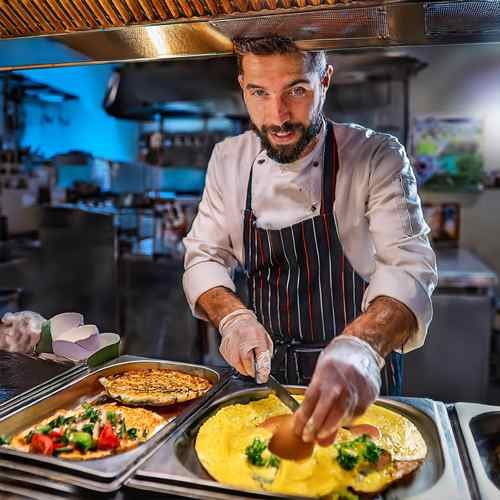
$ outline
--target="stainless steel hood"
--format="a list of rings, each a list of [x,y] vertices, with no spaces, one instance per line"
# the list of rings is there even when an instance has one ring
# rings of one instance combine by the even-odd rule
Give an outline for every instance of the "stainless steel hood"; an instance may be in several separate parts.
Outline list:
[[[131,61],[163,60],[175,58],[200,58],[231,54],[231,38],[235,36],[256,36],[273,33],[290,36],[309,49],[343,49],[463,43],[500,42],[500,0],[413,1],[405,0],[372,0],[338,3],[334,0],[3,0],[0,4],[0,70]]]

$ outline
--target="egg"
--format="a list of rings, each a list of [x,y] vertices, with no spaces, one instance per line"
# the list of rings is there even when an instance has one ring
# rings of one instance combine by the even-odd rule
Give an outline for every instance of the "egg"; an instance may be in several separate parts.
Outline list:
[[[302,460],[311,456],[314,448],[314,444],[304,442],[301,437],[296,434],[293,429],[294,425],[294,415],[288,415],[278,423],[274,432],[269,442],[268,447],[269,451],[281,458],[292,460]]]
[[[421,465],[427,453],[426,444],[417,427],[407,418],[378,404],[371,405],[366,412],[351,423],[352,428],[339,428],[334,444],[324,447],[301,442],[292,430],[293,416],[273,393],[265,398],[245,404],[228,405],[220,409],[206,420],[200,428],[196,437],[195,448],[199,461],[211,477],[220,483],[241,489],[304,497],[324,497],[329,500],[333,500],[347,491],[373,495],[383,491],[395,481],[411,473]],[[360,450],[358,462],[351,468],[343,466],[340,449],[359,439],[359,433],[370,436],[370,442],[378,448],[379,460],[369,463]],[[303,453],[300,460],[284,458],[288,450]]]

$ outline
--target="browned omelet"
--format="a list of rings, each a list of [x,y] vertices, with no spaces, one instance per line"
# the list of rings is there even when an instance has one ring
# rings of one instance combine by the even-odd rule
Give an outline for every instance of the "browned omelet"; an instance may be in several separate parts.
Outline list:
[[[114,403],[108,403],[97,405],[84,404],[72,410],[59,410],[53,415],[13,437],[8,446],[19,451],[52,455],[69,460],[93,460],[124,452],[133,448],[149,439],[166,424],[167,420],[155,412],[141,408],[132,408]],[[34,447],[33,439],[41,439],[45,444],[45,448]],[[107,441],[103,436],[106,425],[108,429]],[[82,443],[90,442],[90,448],[86,450]],[[102,443],[107,444],[107,449],[103,449]],[[52,448],[48,441],[52,440]]]
[[[164,369],[149,369],[143,370],[128,371],[108,377],[101,377],[99,380],[111,398],[129,405],[144,405],[161,406],[188,401],[199,397],[206,393],[213,385],[204,378],[194,375],[174,370]]]

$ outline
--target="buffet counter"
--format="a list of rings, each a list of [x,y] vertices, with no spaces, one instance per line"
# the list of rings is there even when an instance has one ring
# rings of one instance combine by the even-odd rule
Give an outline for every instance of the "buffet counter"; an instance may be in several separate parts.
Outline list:
[[[254,495],[220,485],[209,477],[197,461],[193,446],[193,440],[199,424],[216,408],[229,403],[243,403],[268,393],[268,389],[232,375],[229,371],[218,370],[218,380],[210,391],[193,405],[173,426],[165,428],[157,441],[152,443],[142,456],[138,455],[129,469],[124,468],[114,480],[93,477],[89,473],[73,475],[71,464],[63,469],[53,462],[35,458],[23,459],[14,453],[0,451],[0,490],[2,498],[109,498],[115,500],[150,498],[179,498],[236,499],[265,498],[266,494]],[[423,465],[409,480],[390,489],[382,498],[389,499],[396,498],[447,498],[451,500],[473,500],[497,498],[499,485],[489,480],[481,461],[495,450],[494,419],[500,418],[499,408],[468,404],[447,405],[425,398],[382,398],[379,403],[409,418],[419,429],[427,443],[428,453]],[[16,415],[36,410],[38,405],[65,404],[69,394],[75,396],[94,384],[100,374],[116,371],[118,366],[140,365],[173,366],[172,362],[129,356],[123,356],[91,370],[83,364],[63,371],[60,365],[29,358],[22,360],[22,377],[14,369],[2,370],[1,388],[3,400],[0,404],[0,429],[2,433]],[[3,352],[0,358],[3,367],[20,367],[20,355]],[[37,384],[43,371],[43,377],[54,377],[29,391],[28,386]],[[289,390],[296,392],[302,389],[297,387]],[[197,367],[202,370],[209,372],[209,368]]]

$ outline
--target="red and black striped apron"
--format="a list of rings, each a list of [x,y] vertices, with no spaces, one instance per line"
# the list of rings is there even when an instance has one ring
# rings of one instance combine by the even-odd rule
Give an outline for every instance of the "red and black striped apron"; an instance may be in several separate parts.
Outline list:
[[[328,120],[325,144],[321,207],[319,215],[279,230],[270,230],[257,227],[252,207],[252,166],[248,180],[244,227],[245,270],[247,278],[249,299],[251,307],[274,341],[273,373],[283,382],[293,384],[309,384],[317,358],[324,347],[361,313],[361,304],[367,284],[353,268],[343,252],[333,211],[337,173],[339,166],[338,154],[332,123]],[[387,359],[382,374],[382,394],[399,395],[401,388],[402,356],[393,352]]]

